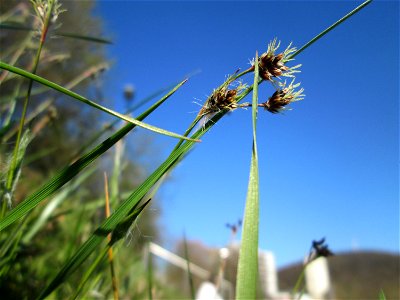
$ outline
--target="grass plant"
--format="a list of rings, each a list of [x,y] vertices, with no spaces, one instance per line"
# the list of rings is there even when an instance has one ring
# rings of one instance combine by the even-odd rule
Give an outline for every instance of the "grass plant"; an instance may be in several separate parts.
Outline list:
[[[317,35],[298,50],[290,45],[282,53],[276,54],[280,44],[276,39],[272,40],[265,51],[260,56],[256,53],[252,66],[244,71],[230,76],[212,92],[197,116],[182,135],[144,123],[144,119],[153,113],[185,83],[187,78],[172,87],[156,102],[136,118],[127,115],[131,110],[124,114],[114,111],[71,90],[75,85],[100,69],[106,68],[104,63],[94,67],[68,84],[58,84],[36,74],[50,25],[54,27],[62,6],[55,0],[32,1],[41,25],[40,30],[41,34],[36,53],[32,60],[31,72],[13,65],[21,54],[17,51],[8,64],[0,60],[1,82],[11,78],[9,74],[14,74],[30,80],[25,92],[17,78],[13,95],[7,107],[7,113],[0,127],[2,142],[15,138],[15,145],[2,176],[6,180],[1,192],[0,234],[1,246],[0,277],[3,282],[13,272],[23,274],[22,265],[14,264],[25,247],[29,247],[56,218],[71,218],[75,220],[75,230],[65,237],[67,245],[58,255],[63,266],[54,272],[40,270],[49,282],[36,296],[40,299],[63,297],[70,294],[71,299],[89,296],[89,292],[112,295],[116,300],[136,283],[137,296],[152,299],[156,294],[154,290],[158,283],[153,277],[151,258],[148,254],[147,273],[134,265],[139,276],[136,282],[124,284],[120,279],[124,272],[116,272],[118,256],[122,255],[119,246],[149,203],[151,198],[165,178],[209,130],[227,113],[243,107],[251,107],[251,118],[253,133],[249,179],[238,268],[236,294],[236,299],[255,299],[257,294],[258,270],[259,178],[256,132],[258,108],[263,108],[272,113],[280,113],[288,105],[303,98],[303,89],[294,81],[300,65],[288,66],[293,59],[326,34],[371,2],[367,1]],[[38,189],[29,191],[28,195],[10,210],[26,150],[33,136],[25,126],[27,119],[27,110],[33,90],[32,85],[34,81],[46,87],[45,92],[50,89],[79,101],[91,108],[105,112],[117,118],[113,123],[95,133],[92,139],[74,154],[73,159],[65,167],[50,178]],[[118,175],[121,171],[120,157],[115,159],[114,172],[111,181],[111,194],[108,189],[108,179],[104,180],[106,205],[106,212],[103,220],[96,219],[101,225],[87,224],[83,216],[90,213],[93,221],[97,209],[105,204],[101,198],[73,210],[68,206],[66,211],[59,210],[88,177],[98,171],[95,162],[137,126],[180,139],[165,161],[124,199],[119,201],[120,193]],[[261,82],[272,83],[277,91],[264,103],[258,103],[258,89]],[[107,43],[107,39],[57,31],[58,36],[98,43]],[[126,121],[125,125],[99,143],[99,138],[121,121]],[[20,117],[16,112],[17,98],[26,93]],[[246,75],[253,75],[253,83],[249,86],[242,81]],[[251,103],[241,103],[244,98],[252,92]],[[15,29],[15,25],[1,24],[1,29]],[[11,126],[13,120],[19,120],[18,130]],[[41,108],[37,115],[49,109],[50,103]],[[189,274],[192,299],[194,295],[193,283]],[[19,25],[20,29],[29,31],[33,28]],[[80,268],[82,276],[73,277]],[[36,264],[45,264],[45,260],[40,260]],[[140,255],[135,255],[136,260],[140,262]],[[201,121],[203,125],[194,130]],[[384,300],[383,291],[379,297]],[[185,240],[185,252],[188,257]],[[64,292],[59,290],[64,285]]]

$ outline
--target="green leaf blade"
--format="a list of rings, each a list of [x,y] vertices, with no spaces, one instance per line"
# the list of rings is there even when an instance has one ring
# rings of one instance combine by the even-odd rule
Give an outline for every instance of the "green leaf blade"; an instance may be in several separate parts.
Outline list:
[[[58,190],[104,153],[133,129],[135,125],[129,123],[105,140],[92,149],[92,150],[80,158],[71,165],[63,169],[55,176],[34,193],[30,195],[15,208],[8,213],[4,218],[0,220],[0,232],[4,229],[22,217],[51,195]],[[157,108],[173,94],[178,89],[187,81],[185,80],[180,83],[151,107],[138,117],[138,119],[143,119],[146,117]]]
[[[258,278],[258,237],[259,215],[259,184],[258,159],[256,137],[256,127],[258,100],[258,83],[259,79],[258,70],[258,55],[256,52],[253,90],[252,105],[253,140],[251,164],[250,167],[250,176],[245,209],[241,247],[239,256],[237,280],[236,291],[236,299],[256,299],[256,295]]]
[[[141,127],[154,132],[176,138],[180,139],[189,140],[191,139],[182,135],[177,134],[166,130],[143,122],[139,120],[117,112],[110,109],[92,101],[78,94],[59,85],[44,78],[16,67],[10,65],[0,61],[0,68],[25,77],[35,81],[52,88],[58,91],[75,99],[109,114],[119,118],[125,121]],[[200,140],[191,140],[198,142]]]

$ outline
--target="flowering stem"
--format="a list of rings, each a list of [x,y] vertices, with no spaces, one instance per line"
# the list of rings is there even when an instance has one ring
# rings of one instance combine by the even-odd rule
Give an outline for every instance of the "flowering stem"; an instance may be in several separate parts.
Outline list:
[[[372,0],[367,0],[360,5],[352,11],[350,12],[346,15],[320,33],[304,45],[294,53],[288,57],[288,59],[292,59],[319,39],[330,31],[332,30],[347,19],[372,2]]]
[[[30,98],[33,82],[32,78],[29,82],[27,93],[24,103],[17,136],[16,144],[14,148],[12,160],[7,179],[6,186],[7,190],[10,191],[13,184],[14,175],[17,164],[17,159],[23,128],[25,121],[28,103]],[[49,26],[50,19],[51,19],[54,2],[54,0],[50,0],[49,3],[49,8],[42,26],[41,35],[39,45],[34,61],[32,73],[35,74],[37,70],[42,49],[45,41]]]

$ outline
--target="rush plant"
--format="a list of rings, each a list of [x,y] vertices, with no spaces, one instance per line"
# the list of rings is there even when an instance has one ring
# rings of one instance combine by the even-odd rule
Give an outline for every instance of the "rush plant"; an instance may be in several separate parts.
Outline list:
[[[128,115],[110,109],[73,91],[71,87],[59,85],[49,79],[36,75],[37,68],[40,67],[41,54],[52,26],[56,26],[58,15],[63,11],[57,0],[38,0],[32,1],[38,20],[40,36],[33,62],[33,67],[29,70],[24,70],[4,61],[0,61],[0,68],[5,72],[9,72],[28,79],[29,83],[20,116],[14,110],[16,99],[8,104],[9,117],[1,125],[1,131],[8,132],[10,119],[19,119],[18,131],[13,151],[1,157],[8,157],[2,167],[0,229],[0,276],[2,281],[7,280],[8,273],[13,271],[13,264],[25,243],[29,243],[32,237],[45,227],[51,215],[51,205],[56,205],[65,199],[62,193],[79,186],[79,181],[84,179],[91,172],[95,172],[94,162],[120,141],[137,126],[162,134],[179,139],[175,147],[165,161],[136,188],[120,202],[115,201],[115,210],[107,215],[97,227],[92,226],[80,245],[76,250],[72,240],[62,268],[58,270],[53,278],[48,278],[48,284],[37,297],[43,299],[54,296],[62,297],[66,295],[56,291],[63,285],[80,269],[84,275],[73,292],[69,293],[74,298],[88,292],[87,286],[95,287],[101,284],[102,279],[93,274],[106,259],[107,255],[115,257],[119,256],[119,246],[143,212],[150,199],[151,194],[171,171],[216,123],[229,112],[251,106],[251,121],[253,128],[253,138],[249,179],[238,268],[236,295],[236,299],[256,299],[258,268],[259,179],[257,141],[257,120],[258,108],[262,108],[265,112],[276,114],[289,109],[289,105],[304,98],[304,90],[296,80],[296,75],[300,70],[301,64],[293,64],[293,60],[301,53],[323,36],[371,2],[368,0],[316,36],[299,49],[291,45],[281,49],[279,40],[274,37],[260,54],[256,52],[251,66],[244,71],[231,75],[219,86],[213,90],[201,109],[184,134],[178,134],[144,123],[144,119],[154,112],[180,88],[188,79],[179,82],[149,107],[146,111],[134,118]],[[25,150],[29,145],[31,136],[26,124],[26,113],[32,91],[32,85],[34,81],[55,91],[115,117],[115,122],[126,121],[125,125],[96,145],[89,144],[79,151],[80,155],[35,190],[31,190],[21,202],[14,206],[14,195],[20,175]],[[259,85],[263,82],[272,85],[275,90],[268,99],[259,101],[258,96]],[[113,271],[113,278],[108,291],[117,297],[116,273]],[[68,34],[67,36],[103,43],[105,39]],[[86,225],[79,215],[75,214],[78,229],[83,231]],[[241,102],[252,92],[251,102]],[[109,275],[109,267],[101,269],[104,274]],[[247,75],[251,78],[251,83],[244,83]],[[114,271],[114,263],[110,257],[109,262]],[[102,206],[104,202],[100,201],[97,207]],[[29,228],[26,224],[36,224]],[[203,124],[195,130],[198,123]],[[20,90],[19,84],[15,89]]]

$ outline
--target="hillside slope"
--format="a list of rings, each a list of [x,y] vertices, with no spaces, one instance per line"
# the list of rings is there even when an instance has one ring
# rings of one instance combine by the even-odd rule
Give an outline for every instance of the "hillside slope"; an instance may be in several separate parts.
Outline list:
[[[384,292],[387,299],[400,300],[400,256],[392,253],[376,252],[352,252],[350,253],[340,253],[328,259],[330,275],[334,291],[335,299],[359,300],[377,299],[381,288]],[[301,263],[282,268],[279,272],[279,286],[280,290],[291,290],[293,287],[302,269]]]

